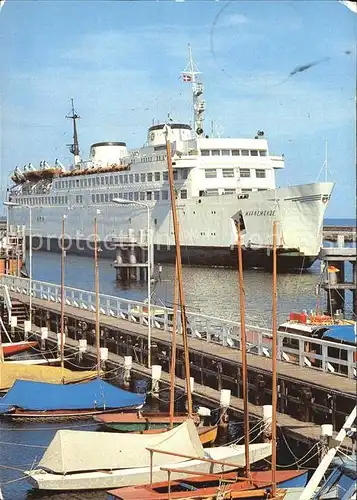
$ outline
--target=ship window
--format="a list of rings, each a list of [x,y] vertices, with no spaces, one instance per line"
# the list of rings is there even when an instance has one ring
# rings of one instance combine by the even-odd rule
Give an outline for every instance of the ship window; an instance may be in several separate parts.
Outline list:
[[[135,176],[135,182],[139,182],[140,177],[138,173],[136,173]]]
[[[140,175],[141,179],[141,182],[145,182],[146,178],[146,174],[145,173],[141,173],[141,177]]]
[[[220,156],[220,150],[212,150],[211,153],[212,156]]]
[[[235,194],[235,189],[224,189],[223,193],[224,195],[228,195]]]
[[[92,203],[95,203],[95,196],[93,193],[91,197],[92,199]]]
[[[76,187],[79,187],[79,179],[76,179]]]
[[[240,169],[240,176],[242,177],[246,177],[244,178],[250,177],[250,169]]]
[[[165,171],[163,173],[163,181],[167,181],[168,179],[168,173],[169,172]]]
[[[68,196],[65,196],[65,204],[68,204]]]
[[[234,170],[233,168],[231,169],[222,169],[224,179],[225,178],[233,178],[234,176]]]
[[[207,189],[206,192],[206,196],[218,196],[219,192],[218,193],[218,189]]]
[[[109,196],[107,192],[105,195],[105,202],[108,202],[109,200]]]
[[[205,149],[201,149],[201,155],[204,156],[209,156],[210,154],[210,150]]]
[[[230,156],[230,150],[222,150],[221,152],[222,156]]]
[[[147,173],[147,181],[150,182],[152,181],[152,173],[148,172],[150,173]]]
[[[109,183],[109,178],[107,177],[105,177],[105,184],[108,185]]]
[[[100,200],[103,204],[104,200],[104,194],[102,194],[104,193],[100,194]]]
[[[217,170],[215,169],[205,169],[205,177],[208,178],[216,178],[217,176]]]
[[[185,169],[182,169],[181,172],[181,179],[185,180],[186,178],[187,180],[189,171],[186,167]]]
[[[266,178],[266,171],[263,169],[256,169],[256,178]]]
[[[99,203],[100,199],[99,194],[96,194],[96,202]]]
[[[127,184],[128,182],[128,176],[126,173],[123,178],[124,183]]]
[[[129,183],[133,183],[133,174],[130,174],[129,177]]]
[[[124,200],[125,199],[128,199],[128,192],[124,192],[122,196]]]
[[[83,179],[80,179],[80,187],[83,187]]]
[[[155,180],[156,181],[160,181],[161,179],[161,177],[160,172],[155,172],[154,176]]]
[[[266,188],[258,188],[258,191],[265,191],[268,189]]]
[[[58,202],[58,198],[59,197],[55,196],[55,204],[59,203]],[[29,200],[32,202],[32,199]]]
[[[154,199],[155,201],[159,201],[160,199],[160,192],[158,191],[154,191]]]
[[[187,199],[187,190],[183,189],[180,191],[180,195],[181,199]]]
[[[104,177],[99,178],[102,179],[100,181],[101,185],[104,185],[104,181],[105,183],[104,178]]]
[[[129,192],[128,199],[132,201],[133,199],[133,193],[131,192]]]
[[[146,192],[142,191],[140,193],[140,200],[143,200],[141,201],[145,200],[145,193]]]
[[[150,201],[152,200],[152,192],[147,192],[147,200]]]
[[[173,178],[174,180],[178,180],[178,172],[179,171],[175,170],[173,172]]]
[[[111,192],[109,195],[109,200],[112,201],[114,196],[113,192],[112,194]]]
[[[112,185],[113,183],[113,176],[110,176],[109,179],[109,184]]]
[[[87,183],[87,179],[84,179],[84,187],[87,187],[88,181]]]
[[[251,150],[250,153],[251,156],[258,156],[258,151],[256,150]]]
[[[100,184],[100,178],[98,177],[96,177],[96,185],[99,186]]]
[[[138,192],[134,192],[134,201],[138,201],[139,197],[139,193]]]
[[[260,150],[259,153],[260,156],[266,156],[267,155],[267,151],[265,150]]]
[[[242,156],[249,156],[249,150],[242,150],[241,152]]]
[[[116,174],[114,177],[114,184],[117,185],[118,185],[118,177]]]
[[[243,193],[247,193],[252,192],[252,189],[242,189],[241,192]]]
[[[167,200],[169,199],[168,195],[168,191],[167,190],[163,190],[165,191],[162,191],[162,200]]]

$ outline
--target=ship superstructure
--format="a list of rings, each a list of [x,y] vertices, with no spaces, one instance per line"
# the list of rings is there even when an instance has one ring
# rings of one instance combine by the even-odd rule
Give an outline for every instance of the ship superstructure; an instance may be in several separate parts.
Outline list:
[[[99,142],[91,145],[88,161],[80,160],[76,122],[78,118],[72,103],[72,118],[74,126],[73,165],[66,171],[57,159],[53,167],[43,161],[37,170],[30,164],[21,171],[17,166],[12,177],[15,184],[10,193],[11,201],[20,204],[8,211],[11,223],[25,224],[27,213],[20,205],[32,206],[33,233],[40,238],[45,248],[55,249],[60,237],[60,219],[67,212],[66,231],[76,249],[87,250],[92,233],[93,218],[99,212],[99,237],[102,242],[117,241],[123,233],[137,234],[141,242],[146,237],[146,208],[134,204],[142,201],[150,207],[156,260],[162,262],[174,260],[174,241],[170,207],[165,136],[165,126],[169,127],[184,260],[192,264],[215,265],[236,265],[236,231],[231,217],[240,209],[245,224],[244,245],[244,260],[247,265],[268,267],[270,263],[270,249],[272,245],[272,222],[278,220],[278,240],[280,268],[309,267],[316,258],[321,245],[323,217],[333,187],[333,183],[317,183],[276,189],[275,171],[284,168],[284,156],[271,155],[264,132],[259,130],[253,138],[228,138],[207,136],[203,127],[205,106],[202,83],[190,52],[190,61],[182,75],[182,81],[191,83],[193,100],[193,124],[171,122],[154,124],[148,128],[146,145],[138,149],[128,150],[125,142]],[[112,201],[117,197],[134,203],[118,205]]]

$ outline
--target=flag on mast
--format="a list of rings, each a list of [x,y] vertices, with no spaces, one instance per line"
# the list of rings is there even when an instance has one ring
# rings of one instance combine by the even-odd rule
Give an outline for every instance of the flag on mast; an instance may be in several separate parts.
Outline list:
[[[182,73],[182,78],[183,82],[192,82],[193,80],[193,78],[191,74],[187,73]]]

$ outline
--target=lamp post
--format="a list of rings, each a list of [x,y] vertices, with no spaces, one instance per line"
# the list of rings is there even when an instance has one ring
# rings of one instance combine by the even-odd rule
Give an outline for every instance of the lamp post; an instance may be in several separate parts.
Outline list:
[[[7,220],[9,220],[9,216],[8,212],[10,207],[21,207],[29,209],[29,286],[30,290],[29,301],[29,318],[31,326],[32,324],[32,207],[29,205],[24,205],[17,203],[9,201],[2,202],[7,208]]]
[[[152,265],[151,258],[151,250],[152,252],[151,243],[150,216],[151,208],[147,203],[139,201],[128,200],[119,198],[117,198],[112,201],[120,205],[135,205],[143,207],[147,210],[147,241],[148,263],[147,265],[148,269],[148,276],[147,274],[148,282],[148,339],[148,367],[151,368],[151,269]]]

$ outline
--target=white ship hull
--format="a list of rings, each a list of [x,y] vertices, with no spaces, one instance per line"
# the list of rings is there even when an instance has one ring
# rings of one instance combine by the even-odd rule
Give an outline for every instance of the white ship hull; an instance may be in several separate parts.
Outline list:
[[[246,230],[243,236],[244,260],[246,267],[253,266],[269,268],[271,263],[272,231],[273,221],[277,220],[279,269],[308,268],[317,257],[322,241],[323,218],[333,187],[333,183],[316,183],[251,193],[248,198],[238,198],[236,194],[221,196],[209,196],[178,201],[178,208],[183,261],[194,265],[235,266],[237,261],[236,246],[236,232],[232,217],[238,210],[242,213]],[[122,241],[130,234],[139,242],[146,241],[147,211],[145,207],[108,203],[102,206],[93,205],[85,198],[82,206],[68,208],[37,206],[32,208],[32,230],[34,247],[56,252],[60,249],[61,233],[61,219],[63,212],[67,214],[65,229],[67,250],[80,254],[91,253],[93,249],[93,219],[97,216],[99,237],[103,251],[102,256],[114,255],[112,241]],[[151,223],[156,262],[174,262],[175,257],[173,228],[170,201],[159,201],[151,205]],[[28,224],[28,211],[21,207],[16,207],[10,211],[10,224]]]

